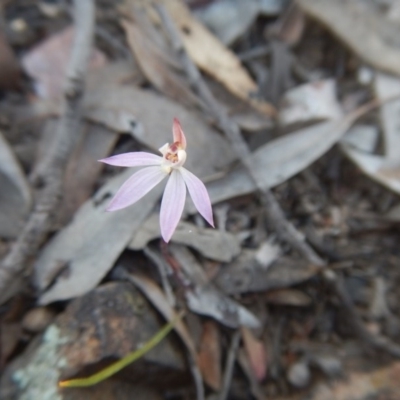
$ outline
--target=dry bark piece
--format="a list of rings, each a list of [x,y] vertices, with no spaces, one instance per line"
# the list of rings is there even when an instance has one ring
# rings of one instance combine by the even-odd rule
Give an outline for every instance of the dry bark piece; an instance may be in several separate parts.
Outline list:
[[[30,188],[23,171],[11,148],[3,136],[0,132],[0,221],[0,237],[7,238],[14,238],[21,229],[30,209],[32,199]]]
[[[171,240],[174,243],[184,244],[197,250],[204,256],[211,259],[223,262],[229,262],[240,253],[240,242],[238,238],[230,233],[213,229],[204,228],[200,228],[190,223],[181,221],[178,225],[176,230]],[[148,242],[160,236],[159,219],[159,215],[155,213],[150,216],[144,223],[138,232],[136,233],[128,247],[134,250],[139,250],[144,248]]]
[[[337,1],[325,0],[297,0],[297,3],[305,13],[319,21],[331,31],[364,61],[378,69],[399,75],[400,73],[400,44],[393,39],[399,36],[399,29],[392,23],[393,31],[391,35],[386,35],[385,32],[390,24],[389,20],[385,21],[375,12],[368,10],[366,3],[358,0],[341,0]],[[370,28],[374,25],[374,29]]]
[[[84,368],[91,366],[91,372],[104,368],[106,361],[124,356],[138,347],[159,331],[162,325],[157,314],[142,295],[130,283],[111,283],[100,287],[86,295],[71,302],[67,308],[47,330],[31,344],[30,348],[10,364],[4,374],[0,384],[0,398],[7,398],[6,393],[14,398],[51,399],[63,399],[68,390],[59,391],[58,381],[71,377],[78,373],[84,376],[90,375],[89,369]],[[181,354],[175,350],[169,338],[167,338],[143,357],[120,372],[116,378],[124,379],[144,385],[156,377],[159,386],[181,378],[185,370],[185,364]],[[151,379],[147,375],[148,367],[152,370]]]

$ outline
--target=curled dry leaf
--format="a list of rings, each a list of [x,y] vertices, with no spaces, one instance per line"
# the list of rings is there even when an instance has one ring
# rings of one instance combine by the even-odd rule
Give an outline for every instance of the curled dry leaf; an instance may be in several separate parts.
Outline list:
[[[0,221],[0,237],[7,238],[14,238],[18,233],[24,222],[24,220],[28,213],[31,205],[31,195],[30,188],[20,165],[8,143],[0,132]]]

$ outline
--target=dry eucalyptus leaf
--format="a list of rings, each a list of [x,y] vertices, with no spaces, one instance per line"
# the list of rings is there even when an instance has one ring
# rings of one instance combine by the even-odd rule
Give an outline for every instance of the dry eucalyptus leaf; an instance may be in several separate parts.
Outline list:
[[[224,44],[228,46],[230,45],[247,31],[254,22],[258,15],[260,10],[260,4],[258,0],[222,0],[215,2],[213,2],[201,8],[195,12],[195,16],[205,24],[222,42]]]
[[[221,341],[218,324],[211,320],[204,322],[199,348],[198,359],[199,367],[205,382],[215,391],[220,390],[222,377],[221,364]]]
[[[380,109],[381,125],[382,123],[384,142],[384,154],[387,159],[399,159],[400,139],[400,79],[397,77],[382,73],[376,73],[374,81],[374,87],[378,100],[383,101],[387,99],[394,99],[381,105]]]
[[[194,257],[187,248],[179,245],[171,245],[170,250],[178,262],[186,276],[193,285],[193,289],[186,292],[186,297],[189,309],[193,312],[202,315],[210,316],[226,326],[233,328],[237,328],[240,326],[245,326],[251,328],[257,328],[261,325],[257,317],[244,307],[224,294],[211,284],[207,282],[207,278],[202,268]]]
[[[215,279],[215,284],[228,294],[239,294],[249,292],[261,292],[276,289],[285,288],[305,281],[316,275],[321,268],[312,265],[302,260],[296,260],[285,257],[281,257],[276,261],[267,269],[259,265],[255,258],[255,252],[250,250],[244,251],[233,262],[222,267]]]
[[[97,192],[93,198],[84,203],[76,213],[72,222],[51,239],[40,255],[35,265],[34,281],[38,289],[44,291],[38,302],[43,305],[56,301],[68,299],[83,295],[95,287],[111,268],[118,257],[130,241],[134,234],[157,203],[162,191],[162,187],[157,187],[134,205],[117,212],[106,212],[105,207],[124,181],[133,174],[131,170],[126,171],[112,179]]]
[[[91,196],[94,186],[103,167],[97,160],[107,157],[114,146],[118,138],[117,134],[102,126],[90,123],[86,123],[80,140],[71,156],[65,171],[64,186],[64,194],[61,205],[57,213],[57,221],[62,226],[69,221],[77,209]]]
[[[245,349],[253,373],[255,377],[258,381],[262,381],[265,377],[267,370],[267,357],[266,352],[265,345],[262,341],[255,337],[251,330],[245,327],[241,327],[241,331]]]
[[[282,125],[286,125],[307,123],[319,120],[333,120],[341,118],[343,114],[342,110],[337,98],[336,91],[336,81],[331,78],[326,80],[313,82],[301,85],[294,88],[285,93],[282,101],[283,105],[279,113],[279,120]]]
[[[312,299],[308,295],[302,291],[296,289],[288,288],[283,288],[281,289],[277,289],[266,293],[265,298],[268,303],[291,306],[308,306],[312,303]]]
[[[119,132],[126,131],[127,122],[125,119],[122,126],[116,124],[119,120],[110,117],[106,110],[123,112],[126,116],[130,115],[136,128],[132,132],[137,140],[150,147],[157,153],[159,148],[164,144],[171,141],[173,117],[179,118],[187,139],[187,159],[185,166],[192,172],[201,177],[205,177],[227,167],[235,158],[232,148],[228,141],[211,128],[196,114],[189,111],[179,104],[150,91],[137,88],[131,85],[116,84],[104,82],[104,84],[88,93],[85,101],[86,117],[96,122],[101,123]]]
[[[150,82],[159,90],[166,95],[177,101],[194,106],[198,105],[199,101],[190,88],[184,77],[169,65],[170,49],[166,49],[159,45],[160,40],[153,40],[153,36],[158,33],[153,29],[145,13],[136,7],[130,7],[129,18],[121,22],[127,36],[128,43],[143,73]]]
[[[272,116],[275,112],[274,108],[268,103],[264,101],[255,99],[254,96],[258,90],[256,83],[253,81],[250,75],[233,52],[227,48],[191,14],[189,9],[182,0],[168,1],[170,0],[159,0],[164,4],[177,26],[181,31],[185,49],[198,67],[210,75],[225,86],[231,93],[250,104],[263,113]]]
[[[354,121],[354,113],[341,119],[319,123],[278,138],[269,142],[255,151],[252,157],[256,175],[266,188],[271,188],[285,181],[306,168],[329,150],[346,132]],[[256,188],[254,182],[243,167],[238,167],[222,178],[208,183],[207,187],[213,204],[234,197],[254,192]]]
[[[147,277],[139,274],[130,274],[127,277],[144,295],[163,316],[166,320],[171,321],[177,318],[178,316],[177,312],[172,307],[169,303],[165,295],[159,286]],[[185,324],[182,320],[178,320],[174,325],[174,329],[177,333],[189,351],[192,356],[193,360],[196,360],[196,348],[191,336]]]
[[[400,73],[400,45],[398,39],[400,31],[398,26],[385,19],[375,11],[368,6],[367,2],[356,0],[341,0],[337,1],[325,0],[296,0],[298,4],[306,14],[319,21],[331,31],[364,61],[378,69],[399,75]]]
[[[178,225],[174,234],[171,240],[174,243],[184,244],[197,250],[204,256],[217,261],[228,262],[240,253],[241,249],[239,239],[230,233],[208,228],[200,228],[190,223],[181,221]],[[139,250],[144,248],[148,242],[160,236],[159,219],[159,215],[156,212],[149,217],[136,234],[128,247],[134,250]]]
[[[74,28],[70,27],[60,32],[55,34],[48,39],[31,50],[22,59],[22,63],[27,73],[36,80],[36,89],[39,96],[46,99],[59,99],[62,94],[65,72],[70,58],[71,49],[74,37]],[[92,70],[103,66],[107,61],[105,55],[98,50],[93,50],[90,61],[89,66]]]
[[[0,237],[7,238],[14,238],[22,227],[30,209],[31,203],[31,195],[30,188],[20,165],[8,143],[0,132],[0,221]]]
[[[373,147],[374,139],[371,133],[363,132],[358,132],[358,139],[353,141],[343,140],[341,144],[341,148],[348,157],[368,176],[396,193],[400,194],[400,114],[400,99],[395,98],[400,96],[400,79],[396,77],[377,72],[374,83],[375,89],[379,101],[383,102],[388,99],[392,100],[382,104],[380,113],[384,140],[384,154],[383,156],[372,153],[376,149]],[[370,148],[367,147],[368,141],[372,142]]]
[[[378,143],[379,135],[378,127],[374,125],[357,124],[351,128],[341,140],[340,145],[344,144],[349,145],[358,149],[365,152],[371,153],[375,150]]]

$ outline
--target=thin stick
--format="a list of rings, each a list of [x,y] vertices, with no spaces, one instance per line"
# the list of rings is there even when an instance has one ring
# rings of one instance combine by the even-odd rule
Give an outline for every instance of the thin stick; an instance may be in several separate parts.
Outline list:
[[[321,266],[326,264],[306,242],[304,235],[297,230],[286,218],[279,204],[269,189],[265,188],[253,165],[251,157],[251,153],[246,143],[242,137],[239,126],[231,119],[215,98],[204,81],[199,71],[184,49],[183,43],[180,34],[166,10],[162,5],[156,5],[164,26],[170,37],[174,49],[180,58],[184,69],[191,85],[203,101],[208,107],[207,111],[215,118],[218,124],[230,141],[238,157],[245,167],[255,183],[257,188],[261,195],[260,198],[265,209],[269,220],[282,240],[288,242],[292,247],[298,251],[312,263]]]
[[[162,285],[168,302],[171,307],[176,307],[176,300],[172,289],[168,279],[167,272],[167,266],[164,260],[160,255],[160,254],[148,246],[144,247],[144,253],[157,267],[161,280]]]
[[[237,330],[233,335],[231,341],[227,358],[224,375],[222,388],[218,398],[218,400],[226,400],[228,395],[231,384],[234,364],[236,359],[240,341],[241,337],[240,330]]]
[[[74,0],[75,22],[76,30],[70,62],[67,69],[62,112],[55,135],[54,143],[35,176],[34,181],[41,184],[42,188],[39,193],[32,211],[18,238],[0,266],[0,293],[3,293],[15,277],[23,273],[29,260],[36,252],[45,239],[52,226],[53,219],[62,196],[63,180],[66,165],[70,155],[80,136],[80,126],[82,115],[82,104],[84,89],[84,81],[93,38],[95,9],[93,0]]]

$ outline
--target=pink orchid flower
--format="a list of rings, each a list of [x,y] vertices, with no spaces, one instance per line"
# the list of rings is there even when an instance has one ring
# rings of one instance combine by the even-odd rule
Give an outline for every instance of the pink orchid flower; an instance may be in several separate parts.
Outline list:
[[[186,139],[179,121],[174,118],[173,127],[173,141],[172,145],[166,144],[159,149],[163,157],[144,152],[133,152],[116,155],[99,161],[110,165],[128,167],[146,166],[146,167],[133,174],[120,188],[108,206],[106,211],[113,211],[121,209],[133,204],[144,196],[159,183],[168,176],[169,178],[162,199],[160,215],[160,222],[161,234],[165,242],[169,242],[178,224],[182,214],[186,197],[186,186],[198,212],[214,227],[211,203],[205,186],[200,179],[183,167],[186,160]]]

